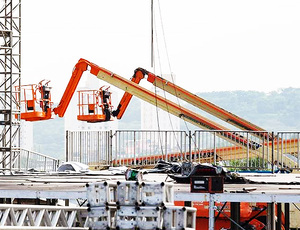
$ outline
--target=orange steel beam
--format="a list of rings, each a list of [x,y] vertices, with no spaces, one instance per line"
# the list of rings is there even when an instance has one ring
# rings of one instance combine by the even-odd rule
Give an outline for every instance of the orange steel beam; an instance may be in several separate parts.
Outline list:
[[[84,66],[84,69],[86,69],[86,63],[90,68],[90,73],[96,76],[100,79],[110,84],[115,86],[129,94],[133,95],[170,113],[189,122],[194,125],[203,129],[214,130],[229,130],[222,126],[217,123],[210,120],[175,103],[160,96],[142,87],[137,84],[143,76],[142,74],[138,76],[137,82],[128,80],[110,71],[96,65],[84,59],[80,59],[76,65],[74,71],[75,71],[77,66]],[[218,135],[232,142],[241,146],[245,146],[249,145],[251,149],[255,149],[258,147],[253,143],[249,143],[247,139],[231,132],[225,132],[220,132]]]
[[[176,85],[171,82],[144,69],[139,68],[135,71],[140,71],[148,75],[147,80],[155,86],[162,89],[167,92],[207,112],[233,125],[245,130],[258,131],[265,131],[264,129],[240,117],[206,100]]]
[[[54,113],[60,116],[63,116],[76,89],[80,79],[84,71],[86,71],[90,66],[90,73],[96,76],[101,80],[103,80],[119,88],[132,95],[134,95],[150,103],[170,112],[175,115],[189,120],[193,123],[199,127],[207,129],[216,130],[226,130],[226,128],[216,123],[193,112],[183,108],[172,102],[158,95],[156,95],[152,92],[140,86],[133,81],[128,80],[84,59],[80,59],[74,68],[71,78],[60,102],[58,106],[54,109]]]
[[[113,116],[117,117],[117,119],[121,119],[130,102],[133,95],[127,92],[125,92],[116,110],[114,111],[113,112]],[[131,81],[137,84],[139,84],[141,80],[142,79],[144,78],[144,74],[140,72],[135,72],[135,73],[131,79]]]
[[[225,110],[205,100],[162,78],[153,74],[142,68],[137,68],[131,82],[139,85],[140,80],[143,79],[146,73],[148,76],[147,80],[157,87],[161,88],[185,101],[206,111],[230,123],[237,124],[241,127],[247,130],[264,131],[264,130]],[[126,82],[128,86],[130,81],[118,76],[119,79],[113,82],[109,82],[109,78],[105,79],[101,79],[110,83],[125,91],[125,93],[117,109],[117,118],[120,119],[124,113],[132,97],[131,90],[138,97],[151,103],[161,108],[173,113],[175,115],[191,121],[194,123],[200,124],[204,129],[226,130],[226,128],[210,120],[181,107],[173,103],[172,102],[152,93],[143,88],[136,85],[129,90],[127,90],[127,86],[124,87],[120,85]],[[60,117],[63,117],[65,112],[76,89],[83,73],[90,65],[92,74],[97,75],[99,71],[100,71],[109,75],[114,75],[113,73],[86,60],[80,58],[74,69],[70,80],[59,104],[53,111]],[[147,99],[148,94],[152,99]],[[121,106],[123,110],[119,110]],[[141,92],[134,92],[139,91]]]
[[[155,86],[169,93],[206,112],[224,121],[244,130],[253,131],[265,131],[264,129],[230,112],[225,110],[210,102],[172,83],[163,78],[152,73],[142,68],[137,68],[134,72],[134,76],[130,79],[139,85],[140,80],[144,78],[147,74],[147,80]],[[123,97],[117,109],[113,115],[120,119],[123,115],[131,99],[132,95],[126,92]],[[265,133],[261,133],[257,136],[264,136],[266,139],[271,137]]]
[[[53,111],[60,117],[63,117],[65,112],[76,89],[84,71],[90,69],[90,73],[96,76],[100,79],[123,90],[127,96],[124,98],[126,106],[127,106],[132,96],[133,95],[166,111],[178,117],[183,119],[192,124],[203,129],[214,130],[222,130],[224,131],[217,134],[217,135],[233,143],[243,146],[248,146],[252,149],[255,149],[259,147],[254,143],[249,142],[246,138],[242,137],[231,132],[226,132],[228,129],[202,116],[158,95],[138,85],[139,81],[143,78],[144,74],[138,70],[136,74],[135,74],[137,78],[130,81],[114,73],[84,59],[80,59],[73,69],[72,75],[67,87],[59,104]]]
[[[59,104],[56,108],[53,109],[54,113],[60,117],[63,117],[69,104],[76,89],[83,73],[83,72],[87,70],[88,64],[88,62],[80,61],[79,61],[74,68],[71,78],[63,95]]]

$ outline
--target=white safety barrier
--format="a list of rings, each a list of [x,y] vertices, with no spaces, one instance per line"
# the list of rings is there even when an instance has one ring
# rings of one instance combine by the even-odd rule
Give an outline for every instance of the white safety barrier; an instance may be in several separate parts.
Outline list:
[[[168,207],[164,207],[163,218],[164,219],[163,226],[164,229],[175,230],[180,229],[191,230],[196,229],[196,224],[195,226],[196,220],[196,215],[195,208],[186,207],[170,206],[166,206]]]
[[[173,184],[169,183],[161,182],[162,183],[152,182],[142,182],[141,191],[141,201],[143,205],[160,206],[168,205],[172,205],[174,204],[174,200],[173,193],[174,195],[173,188]]]
[[[137,210],[137,227],[140,229],[146,229],[144,230],[153,229],[157,229],[161,227],[162,225],[162,208],[158,207],[153,207],[149,206],[151,207],[138,207]]]
[[[94,207],[110,205],[115,205],[116,201],[116,183],[109,183],[105,181],[106,182],[99,182],[87,184],[87,200],[89,201],[89,205]]]
[[[119,229],[129,230],[134,229],[137,225],[137,210],[135,206],[119,206],[117,211],[116,222],[116,227]]]
[[[108,165],[127,166],[154,165],[161,160],[170,161],[205,163],[217,164],[221,163],[225,168],[241,170],[266,170],[271,171],[275,168],[291,170],[300,168],[300,132],[278,132],[278,133],[263,131],[209,130],[196,130],[195,132],[175,131],[146,131],[141,130],[137,131],[118,130],[114,133],[111,131],[67,131],[66,157],[67,161],[79,161],[90,166],[99,166]]]
[[[192,230],[196,229],[196,208],[174,206],[174,192],[172,183],[144,182],[140,183],[136,181],[119,181],[115,183],[111,182],[100,182],[87,184],[87,190],[88,206],[89,206],[88,223],[89,229],[94,230],[106,229],[129,230],[133,229],[148,230],[164,229],[169,230],[183,229]]]
[[[138,203],[140,202],[140,195],[139,190],[140,192],[140,186],[139,182],[131,181],[121,181],[123,182],[118,181],[117,184],[117,199],[116,204],[119,205],[130,205],[134,206],[139,204]]]
[[[88,209],[89,213],[88,215],[89,219],[89,227],[93,229],[104,229],[115,228],[114,221],[114,217],[116,212],[116,208],[114,207],[104,206],[102,207],[93,207]]]

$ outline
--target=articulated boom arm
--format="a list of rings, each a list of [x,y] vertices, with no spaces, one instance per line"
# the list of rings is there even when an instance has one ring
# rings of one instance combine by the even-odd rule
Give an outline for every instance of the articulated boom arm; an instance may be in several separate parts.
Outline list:
[[[84,71],[86,71],[90,66],[90,73],[98,77],[97,78],[117,87],[125,92],[125,93],[116,111],[113,112],[113,115],[120,119],[125,110],[133,95],[166,111],[189,122],[194,125],[203,129],[214,130],[228,130],[228,129],[200,115],[180,106],[179,105],[156,94],[138,85],[141,79],[145,76],[145,72],[148,76],[148,80],[150,81],[155,75],[148,72],[142,69],[137,69],[134,76],[131,80],[128,80],[88,61],[83,59],[80,59],[74,68],[71,79],[67,87],[60,103],[57,108],[53,109],[56,115],[63,116],[82,75]],[[238,143],[243,146],[247,145],[251,145],[251,148],[256,148],[256,146],[252,146],[247,140],[231,132],[223,132],[223,137],[233,142]]]
[[[60,117],[63,117],[69,104],[76,89],[83,73],[85,71],[86,71],[89,65],[89,62],[85,60],[81,59],[80,59],[73,69],[72,75],[70,80],[58,106],[57,107],[53,109],[54,113]]]
[[[132,80],[138,84],[142,78],[143,79],[147,74],[147,80],[155,86],[171,94],[204,111],[208,112],[208,113],[233,125],[244,130],[253,131],[265,131],[265,130],[250,122],[229,112],[206,100],[170,82],[165,79],[150,72],[142,68],[137,68],[134,73]],[[121,118],[131,98],[128,94],[124,94],[124,95],[118,109],[119,111],[118,118]]]
[[[175,96],[187,102],[192,105],[201,109],[225,121],[239,128],[250,131],[265,131],[265,130],[247,121],[242,118],[235,115],[200,97],[191,93],[188,91],[160,77],[146,71],[140,68],[139,69],[140,71],[147,72],[148,77],[147,80],[157,87],[162,89]]]
[[[157,106],[162,109],[167,111],[174,115],[190,121],[190,122],[199,127],[207,129],[220,130],[226,130],[226,128],[222,126],[187,109],[183,108],[176,104],[138,85],[138,84],[144,75],[140,73],[136,74],[134,78],[130,81],[105,69],[94,64],[84,59],[80,59],[74,68],[71,79],[57,108],[54,109],[54,113],[60,116],[63,116],[76,89],[80,79],[84,71],[86,71],[90,66],[90,73],[96,76],[100,79],[125,91],[125,94],[122,99],[118,108],[123,108],[121,112],[123,114],[126,108],[122,106],[122,102],[127,107],[132,95],[136,96],[152,104]],[[114,115],[118,113],[117,111],[114,111]]]
[[[133,79],[128,80],[105,69],[94,64],[84,59],[80,59],[73,69],[72,75],[70,80],[59,104],[53,111],[56,114],[61,117],[63,117],[65,112],[76,89],[84,71],[88,70],[88,66],[90,69],[90,73],[96,76],[101,80],[105,81],[125,91],[124,95],[117,110],[113,113],[116,115],[121,113],[118,110],[119,108],[123,108],[121,112],[123,114],[131,99],[132,95],[136,96],[158,107],[171,113],[176,116],[180,117],[187,120],[201,128],[217,130],[226,130],[226,128],[197,114],[182,107],[158,95],[156,95],[152,92],[138,85],[140,81],[144,76],[143,72],[137,71]],[[124,104],[126,106],[121,106]]]
[[[125,91],[125,92],[116,110],[111,114],[119,119],[121,119],[133,95],[134,95],[171,113],[176,116],[180,117],[189,121],[195,125],[205,129],[226,130],[226,128],[212,121],[182,107],[139,86],[138,85],[143,78],[147,75],[147,80],[155,86],[160,88],[177,97],[211,114],[241,129],[255,131],[265,131],[265,130],[209,102],[202,98],[197,96],[178,86],[142,68],[137,68],[135,71],[133,76],[130,81],[92,63],[84,59],[80,59],[73,69],[72,75],[67,87],[59,104],[54,110],[54,113],[61,117],[63,117],[73,95],[77,87],[83,73],[85,71],[90,67],[90,72],[99,78]]]
[[[59,104],[53,111],[57,116],[63,117],[81,78],[83,72],[89,69],[91,74],[97,76],[97,78],[117,87],[125,92],[125,93],[117,109],[111,113],[119,119],[120,119],[125,111],[133,95],[166,111],[202,129],[215,130],[226,130],[217,135],[219,135],[231,142],[237,143],[242,146],[250,146],[253,150],[259,147],[254,143],[249,143],[245,138],[235,134],[232,132],[226,132],[228,129],[202,116],[183,107],[152,92],[138,85],[141,79],[143,79],[145,75],[148,75],[148,81],[158,85],[160,79],[160,85],[164,84],[166,85],[170,84],[163,79],[145,70],[140,68],[136,70],[134,75],[130,81],[126,79],[92,63],[84,59],[80,59],[73,69],[72,75],[67,87]],[[173,87],[173,91],[178,90]],[[187,95],[187,91],[181,90],[186,93]],[[177,93],[173,95],[178,95]],[[108,119],[105,119],[106,122]]]
[[[116,119],[121,119],[130,102],[133,95],[127,92],[125,92],[117,108],[113,113],[112,115],[116,117],[118,118]],[[145,74],[144,73],[139,71],[135,71],[135,72],[132,78],[131,77],[131,81],[137,84],[139,84],[142,79],[143,79]]]
[[[151,83],[155,86],[169,93],[206,112],[218,118],[239,128],[244,130],[251,131],[259,131],[263,132],[255,135],[262,136],[267,139],[270,138],[267,133],[264,133],[264,129],[242,118],[235,115],[200,97],[170,82],[165,79],[150,72],[142,68],[137,68],[134,72],[134,74],[131,80],[139,85],[140,80],[144,78],[147,74],[147,81]],[[116,111],[114,111],[114,116],[117,116],[118,119],[120,119],[124,113],[131,99],[132,95],[126,92],[123,97]],[[182,114],[182,118],[186,117],[185,114]],[[203,125],[207,128],[207,124]],[[211,123],[211,121],[208,122]]]

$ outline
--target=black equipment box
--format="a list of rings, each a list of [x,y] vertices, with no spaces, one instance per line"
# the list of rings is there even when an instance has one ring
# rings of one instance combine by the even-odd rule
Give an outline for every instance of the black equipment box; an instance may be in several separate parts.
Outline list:
[[[194,193],[223,193],[224,183],[224,177],[222,176],[192,176],[190,180],[191,192]]]

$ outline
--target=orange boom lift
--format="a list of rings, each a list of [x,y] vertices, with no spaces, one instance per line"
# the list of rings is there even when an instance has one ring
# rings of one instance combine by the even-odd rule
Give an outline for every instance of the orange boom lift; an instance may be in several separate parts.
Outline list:
[[[83,96],[79,96],[79,110],[80,114],[76,117],[80,120],[91,122],[101,122],[111,120],[111,115],[121,119],[133,95],[158,107],[202,129],[227,131],[227,128],[177,104],[158,95],[138,85],[141,80],[147,75],[147,80],[153,84],[182,99],[228,122],[246,130],[259,131],[263,131],[263,129],[213,104],[197,96],[192,94],[178,86],[141,68],[136,69],[132,78],[128,80],[114,73],[84,59],[80,59],[73,69],[72,75],[58,106],[52,110],[51,108],[47,109],[40,116],[34,108],[31,112],[26,111],[25,114],[21,113],[21,118],[30,121],[51,119],[53,113],[61,117],[63,117],[81,78],[83,73],[89,69],[91,74],[104,81],[121,89],[125,92],[116,110],[112,112],[112,107],[110,98],[110,94],[107,89],[103,90],[95,91],[85,101]],[[242,137],[231,132],[222,132],[219,135],[234,143],[244,147],[247,146],[254,150],[260,147],[256,143],[248,142],[246,138]],[[24,103],[29,105],[29,101],[25,99]],[[82,90],[79,94],[85,94]],[[85,110],[89,112],[84,113]],[[99,107],[102,109],[97,109]]]

